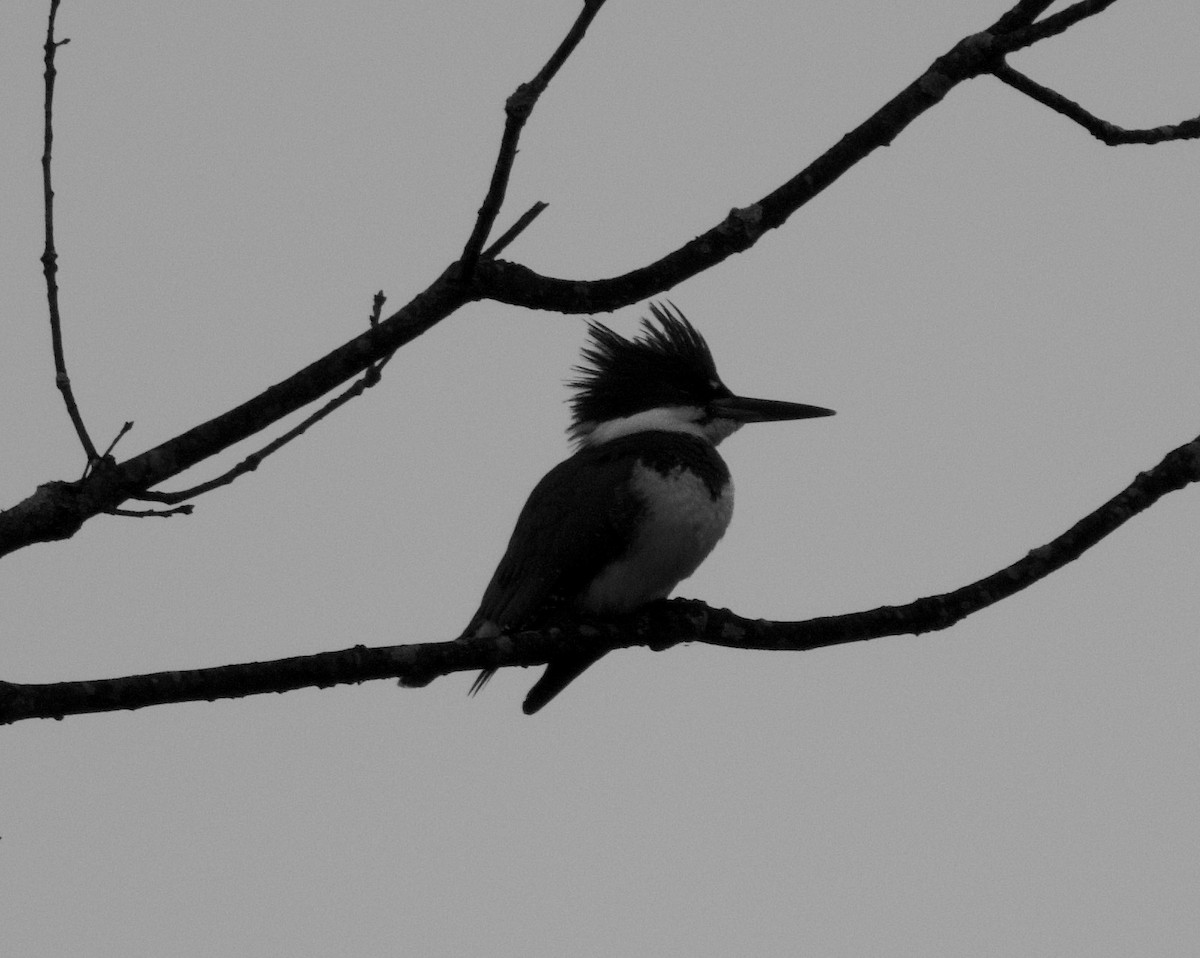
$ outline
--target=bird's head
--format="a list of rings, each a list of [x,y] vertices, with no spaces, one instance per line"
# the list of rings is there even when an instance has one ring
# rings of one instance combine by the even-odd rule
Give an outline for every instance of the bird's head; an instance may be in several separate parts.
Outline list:
[[[579,377],[567,384],[576,392],[570,401],[572,412],[570,438],[581,446],[594,445],[639,431],[662,430],[693,434],[715,445],[746,423],[802,419],[834,415],[833,410],[811,405],[736,396],[720,379],[708,343],[675,306],[669,303],[650,307],[653,319],[643,319],[640,335],[628,340],[598,322],[589,324],[589,342],[582,351],[583,363],[575,368]]]

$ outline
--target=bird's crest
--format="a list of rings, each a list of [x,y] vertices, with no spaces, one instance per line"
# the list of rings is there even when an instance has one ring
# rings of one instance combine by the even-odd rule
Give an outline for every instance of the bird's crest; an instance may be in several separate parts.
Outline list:
[[[695,405],[710,397],[729,394],[717,374],[714,359],[704,338],[672,303],[650,304],[652,318],[643,318],[639,335],[629,340],[598,322],[589,323],[589,342],[582,350],[583,363],[573,368],[579,376],[566,384],[576,393],[570,400],[573,419],[568,431],[572,441],[583,442],[599,423],[640,413],[650,408]]]

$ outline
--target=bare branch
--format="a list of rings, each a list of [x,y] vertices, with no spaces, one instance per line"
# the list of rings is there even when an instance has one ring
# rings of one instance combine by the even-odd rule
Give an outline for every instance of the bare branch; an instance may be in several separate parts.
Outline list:
[[[393,315],[288,378],[238,406],[110,469],[94,471],[79,482],[50,481],[41,485],[33,495],[0,513],[0,556],[32,544],[69,538],[90,518],[118,507],[124,500],[142,494],[155,485],[224,450],[316,400],[353,376],[363,372],[434,326],[470,298],[447,272]]]
[[[318,422],[380,381],[380,371],[389,359],[385,358],[378,364],[369,368],[364,376],[358,380],[348,389],[327,403],[300,423],[260,449],[249,455],[226,473],[198,485],[179,491],[159,491],[151,490],[136,494],[130,498],[167,503],[175,503],[185,501],[229,484],[239,477],[257,469],[262,461],[305,432]],[[112,510],[118,514],[124,514],[117,510]]]
[[[583,7],[565,38],[533,80],[520,85],[506,103],[506,123],[491,181],[473,229],[460,258],[460,279],[465,282],[472,278],[482,249],[500,211],[506,192],[522,129],[541,95],[566,60],[582,40],[587,28],[603,6],[604,0],[584,0]]]
[[[997,22],[988,28],[988,32],[995,34],[1008,33],[1029,26],[1053,4],[1056,0],[1020,0],[1017,4],[1009,10],[1005,12]]]
[[[141,518],[154,517],[170,517],[176,515],[191,515],[195,507],[189,504],[166,510],[143,510],[113,509],[109,514],[125,517]]]
[[[101,456],[102,459],[108,459],[118,443],[127,433],[131,431],[134,425],[133,421],[125,421],[122,426],[114,438]]]
[[[90,681],[47,684],[0,683],[0,723],[104,711],[137,709],[153,705],[236,697],[397,677],[407,686],[422,686],[450,672],[542,664],[566,651],[602,651],[641,646],[662,650],[684,642],[696,641],[738,649],[805,651],[875,638],[940,630],[1037,582],[1073,560],[1168,493],[1200,480],[1200,441],[1199,437],[1170,453],[1152,469],[1139,475],[1127,488],[1047,544],[1030,551],[1024,558],[968,586],[903,605],[795,622],[776,622],[744,618],[690,599],[662,602],[628,618],[569,622],[553,628],[492,637],[466,637],[453,641],[374,648],[359,646],[346,650],[263,662]]]
[[[390,359],[393,353],[367,369],[366,373],[348,389],[327,403],[296,426],[262,448],[252,453],[227,472],[213,479],[184,490],[174,491],[147,491],[130,496],[136,499],[166,503],[177,503],[193,498],[231,483],[240,476],[256,470],[262,461],[305,432],[312,426],[348,402],[380,382],[382,370]],[[379,317],[386,297],[381,289],[373,298],[372,312],[368,318],[370,327],[375,328],[379,323]],[[116,514],[127,514],[120,510],[112,510]],[[160,516],[170,513],[152,513]]]
[[[538,201],[528,210],[481,255],[486,259],[494,259],[524,231],[533,221],[539,215],[549,206],[546,202]]]
[[[1101,13],[1117,0],[1081,0],[1068,8],[1025,27],[1012,30],[999,40],[1006,53],[1021,49],[1062,33],[1081,21]]]
[[[53,134],[53,95],[57,73],[54,61],[58,47],[67,44],[69,40],[55,41],[54,28],[60,0],[51,0],[46,39],[44,46],[45,82],[44,107],[44,140],[42,157],[45,243],[41,259],[46,286],[57,387],[61,393],[68,413],[89,463],[98,458],[98,453],[88,433],[77,405],[66,368],[61,326],[57,278],[57,254],[54,238],[53,190],[51,173]]]
[[[1046,8],[1039,2],[1020,1],[995,26],[1013,27],[1009,33],[982,32],[963,39],[892,100],[797,175],[754,204],[730,212],[719,224],[656,262],[617,277],[590,281],[544,277],[521,265],[476,254],[478,261],[473,273],[455,263],[399,311],[337,349],[237,407],[119,465],[91,472],[81,482],[47,482],[21,503],[0,513],[0,556],[30,544],[70,537],[88,518],[106,512],[297,411],[380,362],[468,302],[484,299],[565,313],[593,313],[613,310],[655,295],[749,247],[873,151],[887,144],[962,81],[999,68],[1005,51],[1031,44],[1107,7],[1109,2],[1083,2],[1029,27],[1028,21]],[[501,204],[520,126],[510,126],[487,203],[492,212],[483,211],[465,253],[480,249]],[[572,31],[536,78],[519,91],[535,99],[567,57],[602,4],[600,0],[588,0]]]
[[[1200,116],[1174,124],[1145,129],[1127,130],[1093,115],[1073,101],[1015,70],[1005,63],[993,71],[996,77],[1013,88],[1077,123],[1102,142],[1111,146],[1129,144],[1154,144],[1166,141],[1200,138]]]
[[[749,206],[732,210],[720,223],[655,262],[617,277],[597,280],[567,279],[543,276],[522,265],[502,260],[480,262],[475,279],[478,295],[512,305],[570,313],[607,312],[656,295],[754,245],[768,231],[782,226],[790,216],[876,149],[889,145],[904,129],[962,81],[993,71],[1000,61],[994,37],[986,32],[964,38],[889,102],[787,182]]]

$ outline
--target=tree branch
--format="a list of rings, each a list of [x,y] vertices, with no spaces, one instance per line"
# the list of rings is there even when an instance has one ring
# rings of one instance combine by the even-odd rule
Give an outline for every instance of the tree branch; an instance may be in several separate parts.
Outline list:
[[[326,403],[294,427],[260,449],[250,454],[225,473],[210,480],[183,490],[171,491],[146,491],[134,494],[130,498],[172,504],[185,501],[229,484],[241,476],[257,469],[264,460],[304,433],[315,424],[380,382],[382,371],[393,353],[367,368],[367,372],[349,388]],[[386,298],[381,290],[375,295],[369,321],[371,329],[377,327],[382,306]],[[157,516],[172,513],[150,513]],[[118,510],[113,510],[117,514],[128,514]]]
[[[1020,0],[1014,7],[1004,13],[987,31],[993,34],[1009,33],[1021,28],[1028,27],[1053,4],[1056,0]]]
[[[44,46],[44,137],[42,158],[45,244],[41,259],[47,292],[56,385],[61,393],[68,413],[89,463],[100,458],[88,433],[75,399],[66,367],[58,295],[57,272],[57,254],[54,238],[54,192],[52,187],[53,99],[56,76],[55,58],[58,47],[67,44],[69,40],[55,41],[54,28],[60,0],[51,0],[46,39]]]
[[[570,313],[607,312],[658,294],[754,245],[767,231],[782,226],[790,216],[876,149],[889,145],[908,125],[940,101],[955,86],[969,78],[992,71],[1000,60],[992,34],[985,32],[964,38],[878,111],[788,181],[747,207],[732,210],[721,222],[655,262],[616,277],[588,281],[543,276],[522,265],[502,260],[479,263],[476,278],[479,296],[512,305]]]
[[[519,86],[506,103],[506,123],[488,191],[478,212],[476,223],[460,257],[460,280],[466,282],[472,278],[484,244],[502,207],[522,130],[542,93],[583,38],[592,21],[603,6],[604,0],[584,0],[583,7],[567,35],[544,66],[532,80]]]
[[[1102,142],[1111,146],[1130,144],[1154,144],[1166,141],[1200,138],[1200,116],[1172,125],[1165,125],[1153,128],[1129,130],[1117,126],[1092,114],[1074,102],[1053,90],[1042,85],[1007,65],[1003,64],[993,72],[998,79],[1058,113],[1074,121]]]
[[[542,201],[537,201],[507,230],[491,245],[482,254],[485,259],[494,259],[527,229],[530,224],[547,208],[548,204]]]
[[[593,313],[613,310],[656,295],[748,248],[873,151],[888,144],[913,121],[966,79],[998,69],[1005,51],[1032,44],[1106,8],[1113,0],[1079,3],[1045,20],[1029,22],[1046,9],[1041,0],[1021,0],[989,30],[963,39],[893,99],[798,174],[754,204],[730,212],[719,224],[656,262],[614,278],[586,281],[542,276],[521,265],[490,257],[512,237],[501,237],[471,271],[454,264],[395,314],[312,364],[233,409],[121,464],[100,459],[79,482],[49,481],[21,503],[0,513],[0,556],[33,543],[69,538],[91,517],[114,510],[128,498],[145,495],[151,488],[258,432],[321,397],[395,352],[468,302],[482,299],[566,313]],[[520,127],[511,123],[488,197],[463,256],[481,247],[502,201]],[[588,0],[568,35],[523,95],[536,97],[559,69],[600,7],[602,0]]]
[[[573,621],[549,628],[493,637],[464,637],[454,641],[373,648],[358,646],[346,650],[263,662],[90,681],[43,684],[0,683],[0,723],[115,710],[131,710],[161,704],[230,698],[309,687],[321,688],[385,678],[399,678],[405,686],[422,686],[450,672],[542,664],[568,651],[607,651],[637,646],[663,650],[684,642],[696,641],[736,649],[804,651],[887,636],[939,631],[1032,585],[1072,561],[1168,493],[1200,480],[1200,441],[1200,437],[1170,452],[1155,468],[1140,474],[1128,487],[1059,536],[1014,563],[978,581],[948,593],[919,599],[909,604],[794,622],[751,620],[691,599],[659,603],[624,619]]]
[[[1081,21],[1101,13],[1117,0],[1081,0],[1071,6],[1059,12],[1027,26],[1015,28],[1002,37],[1000,42],[1005,53],[1010,53],[1062,33]]]
[[[39,486],[34,494],[12,508],[0,512],[0,556],[34,543],[69,538],[90,518],[118,507],[122,501],[140,494],[246,438],[313,401],[387,357],[449,315],[470,298],[445,274],[393,315],[337,349],[250,400],[120,464],[109,463],[76,482],[52,481]]]

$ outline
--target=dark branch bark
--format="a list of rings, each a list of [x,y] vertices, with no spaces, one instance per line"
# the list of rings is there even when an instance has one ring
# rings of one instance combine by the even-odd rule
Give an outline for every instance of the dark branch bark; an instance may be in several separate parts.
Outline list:
[[[183,496],[153,492],[153,487],[273,424],[361,374],[367,377],[308,421],[314,421],[364,388],[389,356],[468,302],[483,299],[566,313],[606,312],[650,297],[747,249],[873,151],[885,145],[962,81],[990,72],[1081,124],[1109,132],[1117,129],[1005,66],[1003,56],[1059,33],[1107,8],[1115,0],[1084,0],[1039,21],[1049,2],[1020,0],[987,31],[964,38],[880,110],[783,185],[652,264],[617,277],[590,281],[546,277],[495,256],[541,212],[537,205],[486,251],[482,249],[501,210],[521,129],[538,97],[581,39],[603,0],[585,0],[583,10],[547,65],[508,100],[508,120],[490,186],[461,259],[392,316],[378,322],[378,309],[369,330],[247,402],[123,463],[96,454],[81,430],[91,465],[83,480],[47,482],[23,502],[0,514],[0,556],[32,543],[70,537],[93,515],[115,511],[129,497],[176,501]],[[92,682],[45,685],[0,684],[0,721],[236,696],[389,677],[417,686],[454,671],[542,663],[568,648],[593,645],[599,650],[640,645],[663,648],[689,640],[742,648],[803,650],[882,636],[946,628],[972,612],[1008,596],[1059,568],[1165,493],[1197,480],[1200,439],[1178,450],[1068,532],[1009,567],[963,589],[900,606],[803,622],[763,622],[716,611],[696,602],[672,602],[624,622],[593,623],[513,636],[339,652],[260,663]],[[1195,135],[1189,120],[1168,137],[1152,131],[1120,131],[1128,142],[1150,142]],[[230,479],[251,469],[266,454],[299,432],[293,430],[228,475]],[[46,269],[52,283],[54,258],[48,176]],[[48,91],[52,89],[53,14],[47,47]],[[56,334],[56,366],[61,382],[67,379]],[[222,478],[186,492],[194,495],[226,480]]]
[[[1014,29],[1001,39],[1001,45],[1005,53],[1011,53],[1062,33],[1083,20],[1099,14],[1113,4],[1117,0],[1082,0],[1061,11],[1027,26]],[[1039,3],[1030,6],[1043,6]]]
[[[1017,4],[999,18],[987,31],[994,34],[1010,33],[1016,30],[1029,26],[1053,4],[1056,0],[1020,0]]]
[[[226,472],[212,479],[186,489],[173,491],[147,491],[135,494],[132,498],[171,504],[183,502],[229,484],[244,474],[255,471],[263,461],[341,407],[381,381],[381,373],[393,353],[373,365],[351,387],[327,402],[297,425],[246,457]],[[375,329],[379,324],[382,307],[386,299],[384,292],[380,291],[374,295],[372,313],[368,316],[369,328]],[[128,514],[120,510],[113,510],[117,514]],[[154,513],[161,515],[173,514],[176,510],[169,513]]]
[[[0,682],[0,723],[113,710],[130,710],[161,704],[230,698],[309,687],[323,687],[396,677],[406,686],[422,686],[451,672],[542,664],[565,652],[606,651],[638,646],[662,650],[693,640],[736,649],[804,651],[887,636],[938,631],[1031,585],[1072,561],[1168,493],[1200,480],[1200,442],[1198,438],[1168,454],[1156,467],[1139,475],[1128,487],[1059,536],[1014,563],[968,586],[903,605],[795,622],[753,620],[688,599],[659,603],[623,620],[567,622],[558,627],[491,638],[466,637],[453,641],[374,648],[359,646],[342,651],[256,663],[101,680],[34,685]]]
[[[538,100],[554,77],[581,41],[592,21],[603,6],[604,0],[584,0],[583,7],[567,35],[544,66],[532,80],[519,86],[506,103],[506,123],[489,187],[477,216],[476,223],[460,258],[460,279],[465,282],[472,277],[485,242],[501,209],[506,193],[521,133]]]
[[[55,41],[54,30],[59,0],[51,0],[46,39],[44,46],[44,116],[42,168],[43,176],[44,232],[44,249],[41,259],[46,286],[56,383],[89,464],[97,460],[99,456],[84,423],[75,398],[66,366],[61,324],[57,278],[57,253],[54,237],[53,190],[52,183],[53,99],[56,76],[55,58],[58,47],[67,44],[69,40]]]
[[[543,276],[524,266],[500,260],[479,264],[476,282],[480,297],[519,306],[569,313],[607,312],[659,294],[753,246],[765,232],[783,225],[790,216],[872,152],[891,143],[907,126],[942,99],[952,88],[967,79],[993,70],[1000,61],[993,36],[986,32],[965,38],[884,106],[786,183],[747,207],[732,210],[720,223],[653,263],[617,277],[592,281]]]
[[[0,515],[0,556],[31,544],[68,538],[93,516],[114,510],[126,499],[147,494],[156,485],[217,454],[314,401],[387,357],[468,302],[483,299],[566,313],[608,312],[658,294],[748,248],[876,149],[886,145],[963,80],[1000,68],[1004,52],[1027,46],[1107,7],[1112,0],[1080,3],[1038,22],[1046,4],[1021,0],[988,31],[965,38],[887,104],[802,171],[756,203],[730,212],[719,224],[654,263],[617,277],[588,281],[541,276],[526,267],[479,254],[501,204],[521,124],[510,122],[490,191],[463,256],[480,258],[474,271],[457,262],[397,313],[295,374],[231,410],[123,463],[99,459],[84,480],[46,482],[30,497]],[[538,76],[513,94],[530,107],[575,47],[602,3],[588,0],[578,19]]]
[[[1200,116],[1172,125],[1165,125],[1153,128],[1128,130],[1117,126],[1092,114],[1073,101],[1004,64],[993,71],[996,77],[1013,88],[1077,123],[1098,139],[1110,146],[1130,144],[1155,144],[1167,141],[1200,138]]]
[[[482,254],[485,259],[494,259],[524,232],[533,221],[547,208],[548,204],[542,201],[537,201],[507,230],[491,245]]]
[[[424,333],[471,298],[469,293],[445,274],[394,315],[247,402],[121,464],[102,461],[87,477],[76,482],[48,482],[17,506],[0,513],[0,556],[34,543],[70,538],[86,520],[115,508],[124,500],[138,495],[248,437],[315,400]]]

